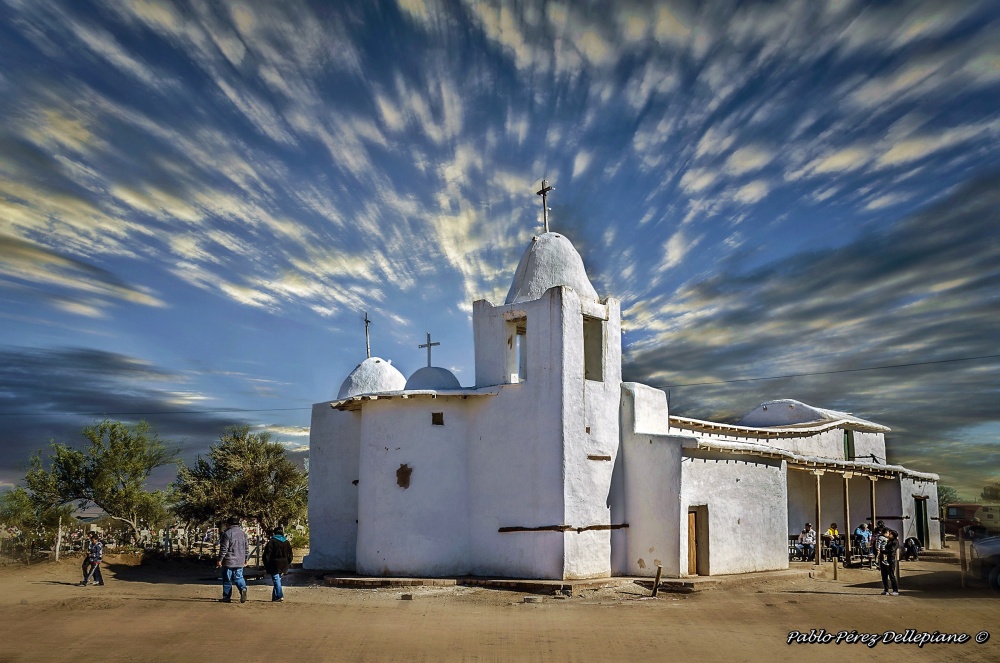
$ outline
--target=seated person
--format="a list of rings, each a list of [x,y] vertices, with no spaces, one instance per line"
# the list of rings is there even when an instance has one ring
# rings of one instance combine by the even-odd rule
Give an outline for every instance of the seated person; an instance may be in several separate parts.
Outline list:
[[[870,554],[870,546],[871,532],[866,523],[861,523],[854,532],[856,545],[858,549],[858,553],[863,556]]]
[[[824,535],[825,537],[829,538],[829,544],[831,555],[839,559],[843,559],[844,551],[844,546],[840,539],[840,534],[836,523],[832,523]]]
[[[904,541],[903,555],[903,559],[908,561],[910,560],[919,561],[919,554],[921,550],[921,547],[918,540],[913,537],[909,537]]]
[[[803,549],[804,557],[807,559],[811,559],[815,556],[816,535],[816,531],[812,529],[810,523],[806,523],[804,528],[799,535],[799,543]]]

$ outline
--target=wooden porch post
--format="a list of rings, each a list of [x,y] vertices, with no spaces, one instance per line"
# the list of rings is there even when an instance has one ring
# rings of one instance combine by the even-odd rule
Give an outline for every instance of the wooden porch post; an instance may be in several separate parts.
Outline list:
[[[876,516],[876,496],[875,483],[877,479],[873,476],[869,476],[870,484],[870,498],[871,520],[871,526],[873,533],[873,539],[874,537],[874,529],[877,523]]]
[[[816,479],[816,542],[814,554],[815,559],[813,563],[817,566],[821,564],[822,546],[822,536],[819,523],[821,522],[821,477],[824,471],[820,470],[814,472]]]
[[[851,473],[844,473],[843,477],[844,495],[844,540],[846,551],[845,556],[845,560],[850,561],[852,554],[852,540],[850,524],[849,479],[854,475]]]

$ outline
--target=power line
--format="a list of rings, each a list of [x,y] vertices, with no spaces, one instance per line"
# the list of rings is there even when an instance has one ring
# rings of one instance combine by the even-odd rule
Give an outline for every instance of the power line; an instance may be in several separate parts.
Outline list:
[[[814,372],[762,377],[748,378],[692,383],[666,385],[662,388],[714,385],[790,378],[836,374],[866,371],[891,369],[929,365],[987,359],[1000,358],[1000,354],[980,356],[898,364]]]

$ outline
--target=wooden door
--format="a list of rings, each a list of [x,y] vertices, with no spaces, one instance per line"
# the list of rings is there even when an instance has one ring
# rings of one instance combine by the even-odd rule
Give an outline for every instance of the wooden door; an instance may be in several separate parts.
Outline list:
[[[927,515],[927,498],[915,498],[915,517],[917,533],[917,538],[921,546],[927,547],[928,543],[928,538],[927,534],[928,530]]]
[[[697,560],[697,513],[694,511],[688,511],[688,575],[698,575]]]

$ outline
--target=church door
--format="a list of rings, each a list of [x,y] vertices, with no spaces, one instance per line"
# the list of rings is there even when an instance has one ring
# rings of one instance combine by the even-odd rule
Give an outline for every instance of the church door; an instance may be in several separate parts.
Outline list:
[[[697,512],[691,509],[688,513],[688,575],[698,575],[698,569],[697,561],[698,557],[697,550],[698,546],[697,539]]]
[[[914,508],[917,539],[922,547],[927,547],[928,543],[927,502],[927,497],[917,497],[915,500]]]

